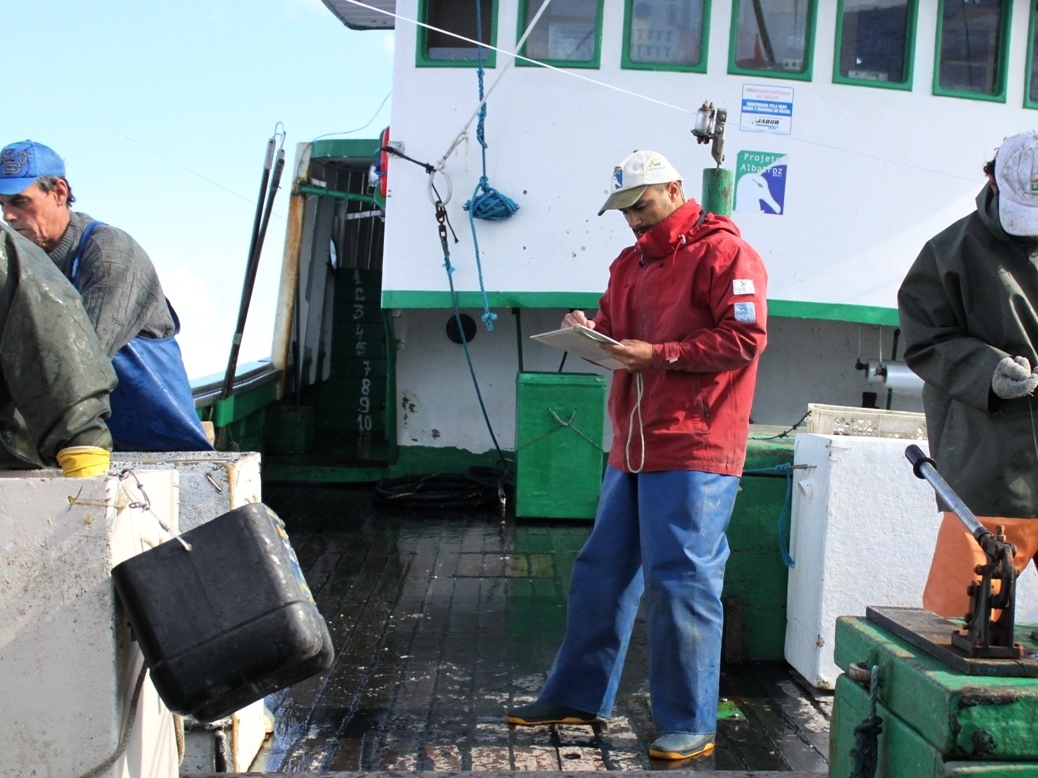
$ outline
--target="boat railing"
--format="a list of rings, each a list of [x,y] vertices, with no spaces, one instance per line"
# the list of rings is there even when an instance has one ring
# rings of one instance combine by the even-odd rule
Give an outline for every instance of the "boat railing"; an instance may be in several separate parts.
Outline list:
[[[282,371],[266,359],[249,362],[239,365],[236,370],[231,395],[237,395],[270,384],[275,384],[280,380]],[[225,376],[221,373],[208,375],[190,381],[196,409],[210,408],[220,397]]]

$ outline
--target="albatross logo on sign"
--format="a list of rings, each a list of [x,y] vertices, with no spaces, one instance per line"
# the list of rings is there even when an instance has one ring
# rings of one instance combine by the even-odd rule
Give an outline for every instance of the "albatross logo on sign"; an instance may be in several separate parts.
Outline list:
[[[768,214],[781,215],[785,209],[785,183],[788,170],[787,155],[773,152],[755,151],[740,151],[737,158],[734,211],[754,211]]]

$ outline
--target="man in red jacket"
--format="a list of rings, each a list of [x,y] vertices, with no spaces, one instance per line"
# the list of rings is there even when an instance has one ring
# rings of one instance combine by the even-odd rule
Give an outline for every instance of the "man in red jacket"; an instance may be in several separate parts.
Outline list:
[[[695,200],[685,200],[680,175],[661,154],[640,150],[624,159],[613,172],[613,191],[598,214],[619,209],[637,238],[611,265],[608,286],[593,321],[578,310],[564,317],[563,326],[585,324],[620,342],[601,346],[627,367],[613,373],[608,405],[614,434],[594,527],[574,566],[568,603],[566,635],[538,701],[508,710],[507,721],[513,724],[588,723],[610,715],[640,599],[644,592],[650,659],[650,695],[657,738],[649,748],[650,757],[675,760],[706,754],[714,748],[720,667],[723,573],[729,550],[725,534],[745,459],[758,358],[766,343],[766,272],[760,257],[728,218],[707,213]]]

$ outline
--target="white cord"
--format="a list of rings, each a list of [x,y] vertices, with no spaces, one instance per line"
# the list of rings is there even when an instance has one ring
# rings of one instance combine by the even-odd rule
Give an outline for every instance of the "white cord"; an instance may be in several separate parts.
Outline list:
[[[437,164],[437,168],[442,168],[448,158],[462,141],[472,123],[476,119],[492,93],[503,77],[514,64],[517,52],[520,51],[539,20],[550,4],[552,0],[546,0],[539,9],[516,45],[514,52],[509,52],[511,59],[505,64],[492,84],[486,91],[483,99],[477,106],[475,110],[458,135],[441,158]]]
[[[500,53],[506,56],[525,61],[565,75],[582,80],[638,98],[689,114],[694,112],[690,109],[681,107],[634,92],[570,71],[497,47],[413,19],[399,15],[393,12],[372,6],[360,0],[344,0],[352,4],[426,29]]]
[[[383,15],[446,35],[450,37],[489,49],[510,57],[532,63],[565,76],[581,80],[643,100],[688,114],[695,113],[692,109],[679,106],[585,76],[572,70],[567,70],[462,36],[456,33],[429,25],[420,21],[399,15],[393,12],[372,6],[361,0],[343,0],[349,3]],[[925,173],[951,178],[956,180],[974,182],[975,178],[945,171],[906,163],[900,160],[878,156],[851,148],[815,141],[809,138],[794,135],[785,137],[789,142],[824,148],[842,153]]]
[[[632,473],[639,473],[643,470],[645,462],[645,437],[641,406],[644,388],[642,374],[638,372],[635,376],[636,382],[636,403],[629,416],[629,425],[627,441],[625,447],[625,459],[628,469]],[[637,414],[641,456],[640,462],[637,468],[632,466],[630,456],[630,448],[634,433],[634,419]]]

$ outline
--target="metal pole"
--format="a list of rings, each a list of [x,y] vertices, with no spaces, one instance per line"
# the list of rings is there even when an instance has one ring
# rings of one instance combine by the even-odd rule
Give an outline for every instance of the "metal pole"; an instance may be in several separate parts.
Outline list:
[[[703,188],[702,205],[706,211],[719,215],[730,216],[732,211],[734,188],[734,171],[718,167],[705,169],[703,173]]]

